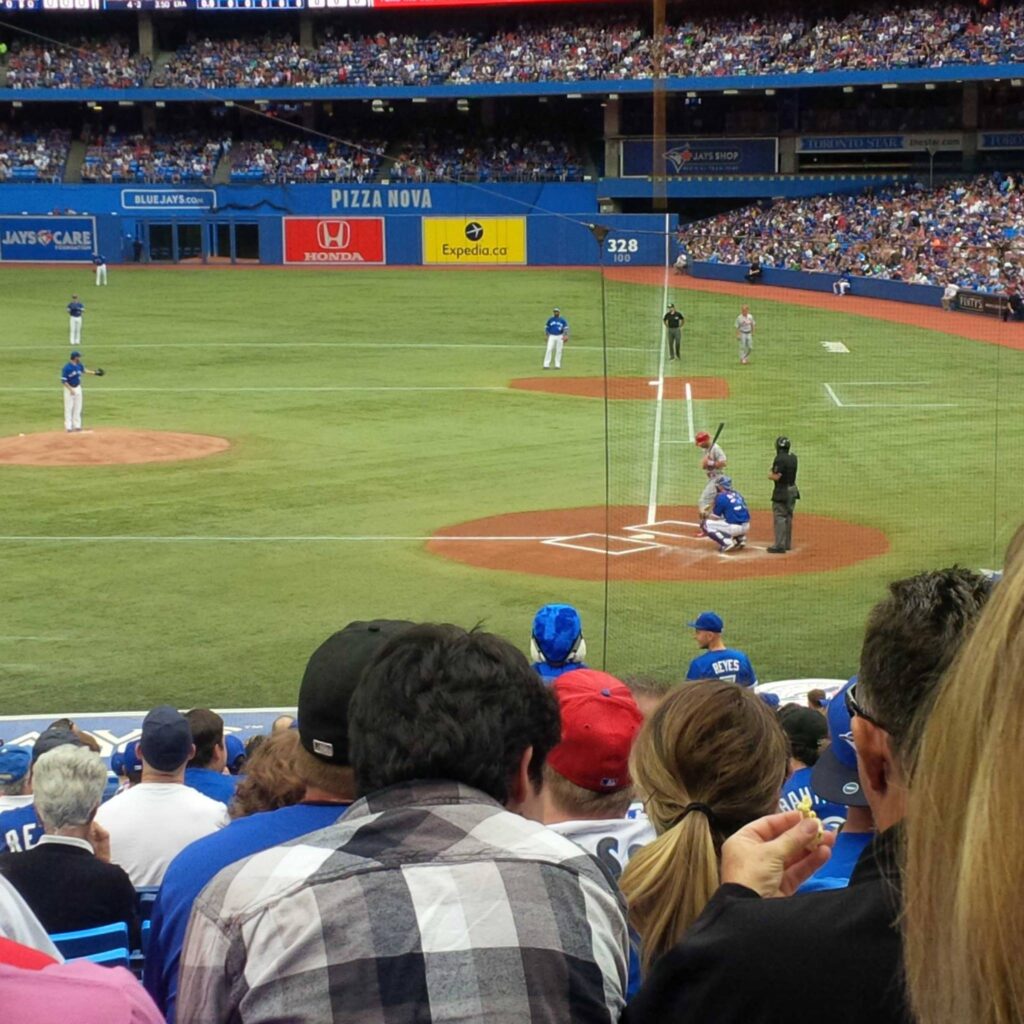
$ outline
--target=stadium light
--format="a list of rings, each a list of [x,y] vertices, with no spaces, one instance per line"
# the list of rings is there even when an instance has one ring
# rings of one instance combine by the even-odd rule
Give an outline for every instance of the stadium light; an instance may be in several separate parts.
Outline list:
[[[1013,78],[1015,79],[1011,79],[1011,86],[1016,87],[1020,87],[1024,81],[1024,80],[1017,78]]]
[[[582,94],[578,93],[568,93],[566,96],[567,99],[582,99]]]
[[[165,108],[166,104],[165,101],[159,100],[154,104],[158,108]]]
[[[690,99],[697,98],[697,92],[693,91],[688,91],[685,96]]]
[[[456,104],[457,110],[460,112],[469,112],[469,103],[467,99],[463,98],[458,100]]]
[[[16,100],[12,102],[12,108],[22,108],[23,104],[21,100]]]
[[[428,101],[426,97],[413,97],[411,102],[415,104],[426,104]]]
[[[882,90],[895,90],[899,88],[899,85],[896,83],[883,83],[881,86]]]
[[[608,95],[608,99],[611,100],[618,100],[619,98],[619,94],[617,93],[609,93]]]
[[[371,104],[371,108],[374,113],[382,113],[384,110],[384,105],[382,99],[373,99]]]
[[[843,86],[843,93],[854,93],[854,87],[849,85],[845,85],[847,86]]]
[[[924,87],[926,91],[933,91],[937,88],[935,83],[925,83]]]
[[[132,107],[136,104],[131,100],[120,100],[117,105],[120,107]]]
[[[776,95],[776,90],[772,88],[765,88],[765,96],[772,96]]]

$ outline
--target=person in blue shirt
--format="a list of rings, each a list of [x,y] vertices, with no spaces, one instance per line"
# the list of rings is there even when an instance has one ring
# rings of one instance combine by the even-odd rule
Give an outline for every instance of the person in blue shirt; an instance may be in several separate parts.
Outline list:
[[[698,646],[706,652],[691,661],[686,676],[687,681],[716,678],[734,682],[743,686],[756,686],[757,678],[749,658],[742,651],[726,647],[722,638],[724,622],[715,612],[705,611],[687,625],[695,630],[695,638]]]
[[[702,525],[703,532],[720,547],[721,554],[745,546],[751,518],[743,496],[733,489],[731,477],[721,476],[715,481],[716,489],[716,497],[709,517]]]
[[[68,362],[62,367],[61,376],[64,404],[64,418],[66,432],[80,432],[82,428],[83,392],[81,385],[81,379],[84,374],[103,375],[100,370],[88,370],[81,362],[81,354],[77,351],[72,351]]]
[[[228,805],[235,793],[238,780],[234,775],[224,773],[228,763],[224,729],[224,722],[221,716],[210,709],[194,708],[187,712],[185,716],[189,726],[195,751],[186,768],[184,783],[204,795]]]
[[[552,316],[547,320],[545,328],[547,344],[543,366],[545,370],[550,369],[553,360],[555,369],[560,369],[563,347],[568,338],[569,332],[568,322],[562,317],[559,308],[555,307],[552,312]]]
[[[85,306],[79,299],[78,294],[73,294],[67,308],[69,316],[70,332],[70,339],[69,343],[73,346],[81,343],[81,333],[83,317]]]
[[[105,258],[101,253],[98,252],[93,256],[92,261],[95,267],[96,286],[107,285],[107,262]]]
[[[581,668],[585,668],[586,642],[583,636],[580,615],[574,607],[566,604],[549,604],[540,608],[536,613],[531,634],[531,657],[534,668],[548,686],[562,674]]]
[[[790,750],[789,767],[790,773],[781,790],[779,802],[780,813],[795,810],[805,798],[811,801],[812,808],[826,829],[830,831],[837,831],[844,824],[846,817],[846,807],[830,800],[826,800],[817,793],[811,781],[812,768],[818,761],[821,748],[827,741],[828,732],[825,718],[819,711],[793,703],[783,707],[779,714],[779,721],[788,738]]]

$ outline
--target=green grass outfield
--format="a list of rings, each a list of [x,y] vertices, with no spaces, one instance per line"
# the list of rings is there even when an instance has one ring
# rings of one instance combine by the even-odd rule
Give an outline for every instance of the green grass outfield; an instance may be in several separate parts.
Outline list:
[[[678,293],[686,319],[683,369],[729,379],[729,400],[695,403],[697,428],[727,421],[723,442],[737,486],[755,507],[768,508],[773,438],[787,432],[801,461],[802,511],[878,526],[891,538],[889,555],[840,571],[759,581],[615,584],[609,594],[608,651],[603,651],[603,585],[473,569],[429,554],[420,540],[229,540],[217,538],[424,537],[443,525],[502,512],[603,503],[605,492],[605,409],[599,401],[505,390],[508,379],[540,374],[544,320],[558,303],[573,327],[562,374],[613,374],[657,378],[662,289],[603,280],[597,271],[123,270],[111,267],[109,288],[94,288],[90,269],[0,269],[0,435],[61,429],[60,368],[68,355],[66,302],[78,290],[87,306],[81,347],[86,365],[107,368],[106,379],[86,378],[86,425],[198,432],[228,437],[233,449],[209,460],[142,466],[55,469],[0,467],[0,712],[140,709],[161,701],[235,707],[293,703],[306,657],[326,635],[353,618],[394,617],[484,624],[526,646],[533,610],[547,600],[567,600],[581,607],[593,663],[616,671],[679,675],[694,652],[684,619],[707,607],[726,617],[727,638],[749,651],[762,679],[852,672],[865,612],[891,579],[940,564],[996,565],[1024,507],[1024,353],[927,330],[768,301],[753,303],[759,326],[753,363],[739,367],[732,325],[740,300],[728,295]],[[608,411],[610,487],[615,502],[646,505],[651,478],[655,402],[615,402]],[[664,407],[658,502],[692,503],[701,484],[681,402]],[[843,341],[849,354],[826,352],[824,340]],[[85,540],[92,537],[155,537],[163,540]]]

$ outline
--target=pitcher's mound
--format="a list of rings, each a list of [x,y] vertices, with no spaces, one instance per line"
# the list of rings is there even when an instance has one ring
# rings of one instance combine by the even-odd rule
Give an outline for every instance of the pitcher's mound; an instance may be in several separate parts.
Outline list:
[[[108,428],[71,433],[62,431],[0,437],[0,465],[64,467],[168,462],[202,458],[223,452],[230,448],[230,441],[220,437],[185,433]]]

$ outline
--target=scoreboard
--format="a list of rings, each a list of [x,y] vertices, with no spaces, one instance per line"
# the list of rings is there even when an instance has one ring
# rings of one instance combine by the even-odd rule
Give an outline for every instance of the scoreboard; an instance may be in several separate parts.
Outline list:
[[[421,9],[447,7],[487,6],[491,7],[569,3],[606,3],[608,0],[0,0],[0,11],[49,11],[64,12],[87,11],[154,11],[169,10],[234,11],[381,9]]]

